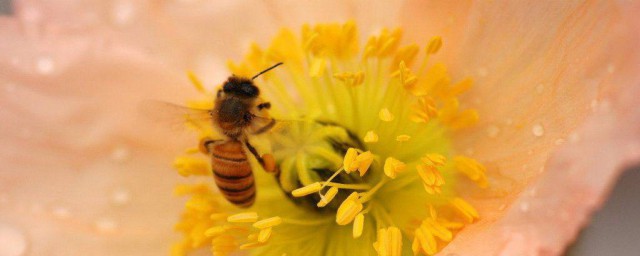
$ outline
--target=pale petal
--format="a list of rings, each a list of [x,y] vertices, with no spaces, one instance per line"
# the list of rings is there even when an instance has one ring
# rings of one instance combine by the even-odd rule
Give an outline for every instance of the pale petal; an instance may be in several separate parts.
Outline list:
[[[486,2],[480,1],[468,4],[450,4],[436,8],[430,3],[414,3],[421,6],[408,6],[404,23],[414,27],[414,31],[428,31],[444,37],[443,59],[459,77],[472,76],[476,84],[466,100],[466,105],[478,109],[481,121],[478,126],[460,133],[457,142],[460,149],[487,164],[492,189],[486,192],[474,191],[473,202],[480,209],[481,221],[463,230],[441,254],[514,255],[560,254],[576,234],[579,228],[587,223],[589,214],[598,206],[622,167],[639,156],[638,112],[632,113],[634,100],[622,98],[640,95],[638,73],[640,58],[637,53],[638,39],[637,21],[634,28],[621,14],[628,6],[618,6],[614,3],[593,1],[587,2]],[[407,32],[425,42],[432,34]],[[443,24],[456,24],[454,30]]]

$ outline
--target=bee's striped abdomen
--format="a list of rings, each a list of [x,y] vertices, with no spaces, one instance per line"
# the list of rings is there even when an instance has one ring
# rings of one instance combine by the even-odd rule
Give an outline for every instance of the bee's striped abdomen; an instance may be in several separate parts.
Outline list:
[[[252,170],[242,146],[241,142],[232,140],[214,146],[212,152],[212,166],[215,182],[221,192],[228,201],[240,207],[248,207],[252,205],[255,200],[256,190]]]

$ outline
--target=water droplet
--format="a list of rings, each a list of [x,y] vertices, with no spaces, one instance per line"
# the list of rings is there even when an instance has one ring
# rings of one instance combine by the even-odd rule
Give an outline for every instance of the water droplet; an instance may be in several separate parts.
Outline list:
[[[472,148],[468,148],[465,150],[465,154],[469,156],[473,156],[475,154],[475,150]]]
[[[39,58],[36,62],[36,67],[38,72],[45,75],[50,74],[54,71],[54,62],[52,58],[48,56],[44,56]]]
[[[51,212],[54,217],[61,219],[66,219],[70,217],[71,215],[71,213],[69,209],[65,207],[61,206],[56,206],[52,208]]]
[[[101,233],[112,233],[116,231],[118,227],[118,225],[116,221],[110,218],[99,218],[94,224],[97,231]]]
[[[572,133],[568,136],[569,142],[574,143],[579,141],[580,139],[580,135],[579,135],[575,132]]]
[[[532,128],[532,132],[534,136],[539,137],[543,136],[544,134],[544,129],[542,125],[540,124],[535,124]]]
[[[607,72],[610,73],[610,74],[615,72],[616,68],[614,64],[608,64],[607,67]]]
[[[480,77],[486,77],[488,74],[488,72],[487,68],[481,67],[482,68],[478,68],[477,72]]]
[[[131,1],[119,1],[117,2],[116,2],[112,13],[114,22],[119,25],[124,25],[130,22],[133,17],[135,13],[135,7]]]
[[[17,256],[24,255],[27,249],[27,240],[23,232],[16,228],[4,223],[0,223],[0,255],[5,256]]]
[[[492,125],[487,128],[487,135],[492,138],[496,138],[500,131],[500,128],[494,125]]]
[[[506,125],[509,126],[513,124],[513,120],[509,118],[510,119],[506,119],[505,122]]]
[[[114,205],[118,206],[122,206],[125,205],[130,202],[131,198],[130,196],[130,192],[126,189],[122,188],[116,188],[111,194],[111,201]]]
[[[535,87],[537,93],[540,94],[543,92],[544,88],[544,84],[541,83],[537,85],[536,88]]]
[[[111,159],[116,162],[121,163],[122,163],[130,159],[130,150],[126,147],[121,145],[117,147],[113,149],[113,150],[111,153]]]
[[[523,212],[528,212],[530,208],[530,204],[527,202],[521,202],[519,205],[519,209]]]

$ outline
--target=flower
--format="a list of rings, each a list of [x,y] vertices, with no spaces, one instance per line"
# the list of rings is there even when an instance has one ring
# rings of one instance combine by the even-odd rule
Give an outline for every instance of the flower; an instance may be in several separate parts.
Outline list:
[[[15,1],[15,16],[0,18],[0,42],[6,50],[0,51],[2,133],[5,137],[0,153],[6,171],[0,173],[0,202],[5,210],[0,226],[16,235],[16,246],[35,254],[93,251],[101,247],[99,254],[163,254],[172,239],[171,224],[182,203],[168,195],[178,176],[168,170],[168,160],[190,140],[178,140],[176,132],[157,131],[133,111],[142,99],[171,99],[175,102],[196,96],[187,91],[184,70],[193,70],[207,85],[219,83],[229,74],[223,66],[226,59],[239,59],[247,40],[264,43],[279,27],[297,27],[303,23],[354,19],[364,35],[381,26],[402,28],[404,41],[426,43],[432,36],[439,35],[444,43],[430,63],[443,62],[454,81],[472,76],[474,85],[456,102],[449,102],[449,110],[463,105],[478,111],[478,123],[455,134],[453,147],[486,166],[488,187],[461,191],[461,197],[476,209],[480,218],[457,233],[442,253],[473,254],[560,254],[604,197],[622,167],[638,157],[638,119],[633,96],[638,95],[637,56],[633,54],[638,41],[635,3],[600,2],[544,4],[520,2],[501,5],[493,3],[367,3],[367,8],[350,7],[330,2],[273,3],[274,7],[252,2],[250,8],[237,4],[190,2],[146,2],[138,1],[42,3]],[[435,117],[430,99],[424,98],[414,119],[428,121]],[[261,229],[257,237],[275,239],[285,224]],[[342,76],[350,86],[357,86],[360,75]],[[204,197],[189,203],[196,210],[210,198]],[[387,229],[381,235],[389,242],[395,232]],[[368,144],[388,137],[371,135]],[[363,235],[366,229],[367,215],[363,215]],[[403,143],[412,143],[417,137],[413,136]],[[197,191],[183,190],[185,194],[201,193]],[[383,165],[384,157],[372,165]],[[455,156],[446,156],[450,164]],[[469,210],[463,216],[475,216]],[[371,168],[363,177],[374,173]],[[354,232],[346,232],[351,240]]]
[[[441,38],[435,37],[427,44],[422,56],[417,45],[400,45],[402,29],[384,30],[379,34],[371,36],[363,46],[359,46],[360,36],[354,22],[342,24],[304,25],[299,37],[289,29],[282,29],[265,49],[255,44],[242,62],[229,64],[233,75],[250,77],[274,63],[285,63],[283,67],[264,74],[255,81],[265,99],[270,99],[270,112],[262,111],[256,115],[282,118],[283,131],[271,131],[269,142],[264,135],[247,135],[247,140],[261,154],[274,155],[279,171],[275,178],[268,176],[254,160],[253,167],[257,181],[255,205],[245,212],[208,189],[194,189],[177,228],[185,237],[173,248],[175,256],[209,246],[214,254],[225,254],[234,250],[251,249],[258,254],[324,254],[323,248],[336,247],[336,254],[354,253],[365,254],[401,255],[403,241],[419,241],[415,233],[422,230],[425,235],[439,234],[439,229],[420,229],[412,224],[425,218],[428,209],[442,211],[440,220],[449,223],[448,237],[438,237],[442,242],[427,249],[417,248],[416,252],[433,254],[442,248],[472,215],[470,223],[479,216],[473,207],[453,191],[457,172],[487,188],[485,169],[478,161],[459,155],[450,147],[450,133],[472,125],[477,116],[473,110],[461,110],[448,106],[470,87],[470,78],[453,84],[443,64],[432,64],[427,61],[442,45]],[[210,170],[201,166],[209,150],[200,150],[205,155],[194,156],[194,150],[188,148],[186,156],[179,156],[174,163],[180,175],[210,176]],[[188,115],[187,124],[198,131],[200,137],[227,140],[212,128],[208,119],[201,120]],[[189,101],[190,106],[211,109],[216,95],[205,90],[195,75],[190,75],[197,89],[203,92],[204,100]],[[423,110],[410,107],[425,98],[430,97],[431,111],[439,112],[428,119],[415,120],[411,117]],[[264,217],[282,219],[277,227],[250,229],[249,225]],[[354,239],[343,245],[337,239],[313,242],[318,237],[344,237],[350,232]],[[208,216],[231,216],[250,216],[239,221],[233,218],[211,220]],[[304,246],[315,242],[319,249],[309,250]],[[453,164],[448,164],[444,155],[455,156]],[[371,244],[365,247],[354,247],[358,244]],[[352,230],[340,228],[351,224]],[[443,175],[451,179],[446,184]],[[232,229],[238,233],[224,232]],[[380,159],[387,159],[383,166]],[[377,139],[364,139],[373,136]]]

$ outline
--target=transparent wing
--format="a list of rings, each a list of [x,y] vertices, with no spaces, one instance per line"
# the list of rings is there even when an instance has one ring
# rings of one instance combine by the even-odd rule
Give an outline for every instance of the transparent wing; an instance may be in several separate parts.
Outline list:
[[[154,125],[167,127],[173,130],[183,130],[186,128],[185,124],[193,125],[197,127],[210,124],[211,120],[211,110],[207,109],[196,109],[167,102],[151,100],[148,100],[141,103],[139,108],[146,119],[154,123]]]

